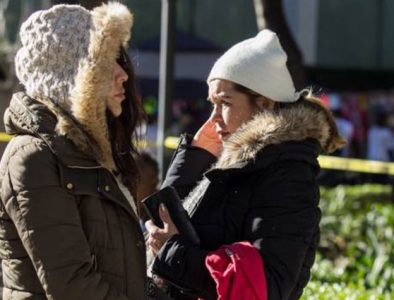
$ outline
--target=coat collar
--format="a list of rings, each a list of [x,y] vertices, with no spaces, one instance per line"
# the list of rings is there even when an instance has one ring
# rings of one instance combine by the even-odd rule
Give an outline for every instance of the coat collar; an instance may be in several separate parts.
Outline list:
[[[13,95],[9,106],[6,110],[4,117],[4,121],[7,133],[12,135],[19,134],[28,134],[40,137],[46,143],[50,149],[65,166],[76,166],[86,168],[102,168],[95,158],[95,153],[100,151],[97,144],[93,143],[89,143],[88,139],[84,134],[81,129],[76,126],[71,132],[71,139],[69,135],[61,135],[56,133],[56,127],[58,123],[58,115],[54,114],[46,105],[25,95],[21,92]],[[77,135],[81,141],[85,141],[85,148],[89,147],[91,150],[84,151],[73,141]]]
[[[324,108],[317,109],[309,104],[306,100],[305,104],[301,103],[290,105],[286,108],[274,110],[267,110],[258,114],[251,120],[238,129],[224,144],[223,151],[214,168],[217,169],[227,169],[236,166],[243,166],[248,163],[255,160],[259,152],[273,145],[279,145],[288,142],[297,142],[309,139],[315,140],[323,151],[340,146],[341,141],[332,139],[333,126],[328,119],[327,112]],[[330,145],[330,143],[336,143],[339,145]]]
[[[98,145],[94,143],[89,143],[89,139],[85,136],[83,131],[77,126],[72,130],[73,138],[76,136],[83,142],[85,141],[85,146],[90,152],[82,151],[70,137],[69,133],[65,135],[59,135],[56,131],[56,127],[58,123],[58,117],[61,113],[55,114],[43,103],[29,97],[22,93],[17,93],[12,96],[11,102],[4,115],[4,121],[7,133],[14,135],[17,134],[28,134],[38,137],[45,142],[57,158],[65,167],[62,174],[63,178],[73,180],[85,178],[73,186],[77,194],[80,189],[86,191],[86,186],[89,186],[89,180],[93,180],[92,186],[95,186],[91,191],[96,192],[96,185],[98,185],[98,191],[107,198],[121,206],[138,222],[138,218],[132,209],[120,188],[116,182],[114,175],[109,172],[105,171],[104,167],[97,162],[95,158],[95,152],[99,152]],[[98,178],[94,176],[86,176],[86,169],[97,169],[97,173]],[[105,188],[108,184],[113,188],[109,191]],[[67,114],[62,117],[67,118]],[[70,119],[70,124],[73,124]]]

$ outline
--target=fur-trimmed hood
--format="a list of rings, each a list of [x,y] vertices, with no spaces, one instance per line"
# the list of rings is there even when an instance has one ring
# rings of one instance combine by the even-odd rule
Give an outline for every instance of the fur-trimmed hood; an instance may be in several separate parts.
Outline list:
[[[82,58],[79,62],[75,80],[75,86],[69,96],[69,101],[65,103],[43,97],[36,99],[45,105],[57,118],[56,132],[60,135],[65,136],[69,139],[83,152],[91,156],[101,165],[111,171],[116,170],[112,154],[106,117],[107,103],[111,93],[113,76],[112,71],[115,62],[118,57],[121,46],[127,46],[133,21],[133,17],[129,10],[122,4],[115,2],[109,2],[90,11],[90,22],[89,43],[86,57]]]
[[[290,104],[287,107],[273,110],[267,110],[258,114],[251,120],[242,126],[225,142],[223,151],[219,158],[214,168],[225,169],[236,163],[254,160],[258,152],[270,145],[280,144],[289,141],[301,141],[310,138],[317,140],[321,147],[322,152],[331,152],[342,146],[345,142],[338,135],[335,123],[330,112],[320,104],[315,101],[303,100],[298,103]]]

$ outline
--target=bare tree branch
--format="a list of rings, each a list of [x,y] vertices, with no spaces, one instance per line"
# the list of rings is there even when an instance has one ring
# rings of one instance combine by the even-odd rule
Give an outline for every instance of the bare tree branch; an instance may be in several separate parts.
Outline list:
[[[257,26],[259,31],[260,31],[266,28],[266,25],[264,15],[264,9],[263,4],[261,0],[253,0],[254,4],[255,11],[256,17]]]
[[[306,77],[305,70],[303,64],[303,58],[302,54],[297,45],[289,29],[284,13],[282,0],[260,0],[263,7],[262,11],[265,21],[266,28],[267,28],[275,32],[278,36],[282,46],[287,54],[288,58],[287,66],[292,77],[294,83],[297,90],[300,90],[305,87],[306,83]]]

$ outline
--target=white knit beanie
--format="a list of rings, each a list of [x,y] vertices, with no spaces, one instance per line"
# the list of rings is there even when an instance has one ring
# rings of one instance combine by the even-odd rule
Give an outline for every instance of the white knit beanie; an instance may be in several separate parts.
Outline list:
[[[277,35],[272,31],[265,29],[258,33],[256,37],[248,39],[236,44],[223,54],[215,63],[208,77],[207,82],[217,79],[227,80],[241,85],[252,90],[257,93],[277,102],[295,102],[301,94],[296,92],[294,85],[286,64],[287,56],[281,46]]]

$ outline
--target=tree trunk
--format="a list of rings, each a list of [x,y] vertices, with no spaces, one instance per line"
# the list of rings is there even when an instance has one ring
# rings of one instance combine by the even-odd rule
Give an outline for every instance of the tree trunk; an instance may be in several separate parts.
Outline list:
[[[105,2],[108,2],[105,0],[52,0],[52,4],[79,4],[83,6],[88,9],[91,9],[100,5]]]
[[[263,15],[265,20],[265,24],[266,28],[271,30],[275,32],[278,36],[282,46],[287,54],[288,58],[287,65],[297,91],[298,91],[306,87],[306,77],[305,70],[303,64],[303,59],[302,54],[297,45],[289,29],[284,13],[282,0],[261,0],[263,7]]]

